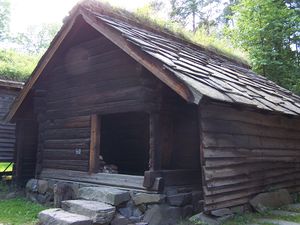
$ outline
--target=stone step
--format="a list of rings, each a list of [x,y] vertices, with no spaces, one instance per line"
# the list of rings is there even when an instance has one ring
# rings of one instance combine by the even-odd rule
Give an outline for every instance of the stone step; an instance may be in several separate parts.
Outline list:
[[[78,214],[86,216],[90,218],[94,223],[101,224],[107,224],[111,222],[114,216],[115,212],[115,207],[105,203],[95,201],[83,200],[68,200],[62,202],[62,209],[63,209],[69,212]]]
[[[48,209],[43,211],[38,214],[38,217],[42,225],[92,225],[92,220],[88,217],[81,215],[76,214],[67,212],[61,209],[55,208],[51,209]]]
[[[283,220],[269,219],[260,219],[259,218],[258,223],[266,224],[266,223],[270,224],[279,225],[300,225],[300,223],[297,223]]]
[[[130,193],[127,191],[125,191],[113,188],[103,187],[84,187],[79,189],[78,197],[81,199],[96,201],[107,203],[112,205],[117,206],[126,201],[130,200]]]

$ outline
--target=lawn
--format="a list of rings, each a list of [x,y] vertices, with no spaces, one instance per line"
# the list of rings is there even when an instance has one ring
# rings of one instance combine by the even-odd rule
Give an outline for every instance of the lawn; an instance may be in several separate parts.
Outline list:
[[[20,198],[16,198],[7,200],[0,200],[0,224],[19,225],[33,225],[37,223],[37,214],[45,208],[42,206],[28,201],[23,198],[19,197]]]
[[[8,163],[0,163],[0,172],[4,171],[4,169],[10,164]],[[12,171],[13,165],[10,165],[10,166],[7,171]]]

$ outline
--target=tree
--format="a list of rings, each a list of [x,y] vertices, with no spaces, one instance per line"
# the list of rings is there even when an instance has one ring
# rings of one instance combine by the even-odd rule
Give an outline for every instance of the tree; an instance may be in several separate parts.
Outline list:
[[[10,13],[10,4],[9,0],[0,0],[0,41],[6,38],[9,31]]]
[[[234,7],[235,18],[237,22],[235,29],[230,31],[237,44],[249,53],[250,59],[254,69],[255,70],[273,80],[279,84],[295,91],[300,91],[300,79],[299,74],[300,70],[299,63],[299,49],[297,49],[299,42],[299,31],[300,17],[298,11],[294,8],[289,8],[287,4],[281,0],[242,0],[239,4]]]
[[[171,2],[172,10],[170,15],[172,20],[181,23],[185,26],[186,25],[191,21],[192,21],[192,29],[194,33],[198,27],[204,27],[208,34],[210,33],[210,27],[214,25],[215,25],[216,22],[214,16],[215,16],[217,7],[213,7],[216,6],[214,5],[220,2],[220,0],[171,0]]]
[[[18,44],[20,47],[22,51],[32,54],[40,54],[44,52],[48,47],[50,43],[59,29],[60,25],[55,23],[47,24],[49,23],[44,23],[44,24],[33,26],[28,27],[27,31],[22,33],[18,33],[16,37],[14,38],[14,42]]]

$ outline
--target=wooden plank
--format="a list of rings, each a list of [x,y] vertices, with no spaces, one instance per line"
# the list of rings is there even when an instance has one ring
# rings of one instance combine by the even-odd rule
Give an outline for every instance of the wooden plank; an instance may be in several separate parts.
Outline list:
[[[146,190],[143,186],[143,181],[144,177],[142,176],[138,176],[118,174],[95,173],[90,174],[87,172],[74,171],[70,170],[50,169],[43,169],[43,170],[40,176],[41,179],[60,179],[70,181],[74,181],[92,184],[105,185],[126,188],[135,188],[139,190]]]
[[[100,134],[101,120],[98,115],[94,114],[91,117],[91,131],[90,146],[90,150],[89,169],[89,173],[97,173],[99,170],[99,165],[100,145]]]

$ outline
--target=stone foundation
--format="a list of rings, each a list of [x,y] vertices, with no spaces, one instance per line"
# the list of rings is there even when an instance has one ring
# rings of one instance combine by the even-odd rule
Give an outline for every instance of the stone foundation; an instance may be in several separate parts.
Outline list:
[[[115,213],[109,224],[114,225],[136,224],[161,225],[175,224],[176,221],[193,215],[202,211],[203,209],[202,192],[193,190],[187,188],[173,189],[167,191],[163,194],[151,193],[146,193],[141,191],[121,190],[119,194],[117,188],[99,187],[102,191],[97,191],[97,186],[90,185],[71,182],[64,182],[52,180],[41,180],[31,179],[26,186],[26,197],[32,201],[50,206],[61,207],[61,202],[66,200],[77,199],[83,199],[101,202],[112,205],[116,208]]]

